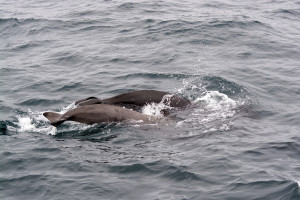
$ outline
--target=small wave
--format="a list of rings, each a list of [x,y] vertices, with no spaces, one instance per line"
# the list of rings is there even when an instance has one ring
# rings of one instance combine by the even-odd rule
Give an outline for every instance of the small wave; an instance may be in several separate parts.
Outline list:
[[[33,23],[39,23],[43,22],[43,23],[47,22],[62,23],[62,22],[65,23],[61,20],[51,20],[47,19],[31,18],[23,18],[25,19],[17,18],[0,18],[0,24],[8,23],[9,24],[13,26],[18,25],[23,25]]]
[[[122,9],[127,11],[129,9],[133,9],[138,5],[140,4],[137,3],[127,2],[125,3],[124,3],[118,6],[118,8]]]
[[[10,22],[18,22],[18,19],[16,18],[0,18],[0,24]]]
[[[216,90],[220,92],[230,96],[241,95],[246,95],[248,94],[247,90],[243,87],[233,82],[227,80],[221,77],[215,76],[206,76],[202,78],[202,83],[206,90]]]
[[[261,147],[254,150],[257,152],[261,152],[260,153],[276,155],[277,157],[280,156],[287,158],[296,159],[300,159],[300,144],[296,142],[292,141],[287,142],[283,141],[281,142],[272,142],[265,144]]]
[[[78,17],[89,16],[98,14],[99,13],[95,10],[87,10],[83,11],[77,11],[69,13],[68,15],[74,17]]]
[[[92,31],[94,30],[103,31],[103,29],[109,29],[113,27],[111,26],[96,25],[89,25],[91,26],[84,27],[79,29],[78,31]]]
[[[118,129],[118,124],[114,123],[105,124],[105,123],[101,124],[87,125],[86,124],[74,123],[70,123],[64,124],[58,127],[55,133],[55,137],[62,139],[60,138],[66,139],[70,138],[74,139],[74,138],[87,141],[96,142],[104,142],[109,141],[118,136],[112,132]]]
[[[269,26],[260,21],[254,20],[248,20],[250,21],[244,20],[212,20],[207,22],[199,21],[172,20],[166,20],[164,21],[157,21],[155,26],[150,26],[146,27],[148,34],[161,34],[165,36],[179,35],[184,37],[185,35],[189,34],[190,36],[194,35],[205,34],[205,30],[218,29],[236,28],[241,29],[266,28],[270,28]],[[210,40],[212,41],[220,43],[224,41],[223,37],[215,37],[214,38],[212,34],[213,39]]]
[[[47,42],[48,41],[44,42],[42,41],[40,42],[30,42],[18,44],[10,49],[11,52],[26,51],[32,48],[38,47]]]
[[[272,12],[275,15],[277,15],[283,18],[292,19],[298,19],[300,14],[299,10],[293,9],[279,9]]]
[[[155,19],[146,19],[142,21],[145,23],[154,23],[155,21]]]
[[[175,78],[179,79],[192,77],[189,75],[183,74],[159,73],[133,73],[131,74],[124,75],[122,76],[118,76],[114,78],[119,79],[126,79],[140,77],[152,79],[170,79]]]
[[[0,33],[2,37],[6,38],[6,37],[10,38],[12,34],[15,35],[19,35],[19,39],[21,37],[29,38],[25,36],[35,36],[39,34],[47,34],[51,31],[63,30],[67,28],[72,28],[73,26],[72,22],[59,20],[55,20],[38,18],[27,18],[23,19],[15,18],[11,18],[3,19],[4,18],[0,19],[1,31]],[[18,46],[14,50],[26,49],[27,45],[30,47],[33,45],[36,45],[47,44],[47,39],[46,41],[34,42],[28,43],[30,44],[22,44]]]
[[[196,181],[202,181],[201,176],[200,178],[197,174],[183,170],[177,169],[176,171],[170,172],[166,172],[164,175],[160,176],[166,178],[170,180],[174,180],[178,182],[181,181],[189,181],[187,182]]]
[[[78,64],[82,63],[82,61],[79,56],[75,53],[63,52],[59,52],[61,53],[58,53],[54,55],[52,55],[51,62],[52,62],[57,65],[70,65],[71,62],[73,66],[74,64],[72,63],[76,63]]]
[[[207,3],[203,3],[202,5],[203,7],[212,8],[218,8],[222,9],[226,8],[230,8],[230,5],[222,2],[212,2],[214,1]]]
[[[72,90],[81,86],[82,86],[82,83],[80,82],[77,82],[73,83],[67,84],[57,89],[56,92],[63,91],[67,91]]]
[[[147,163],[143,164],[139,163],[129,164],[131,165],[126,165],[110,166],[109,168],[110,172],[122,174],[140,174],[140,173],[153,175],[157,174],[162,178],[168,179],[170,180],[174,180],[178,182],[183,181],[198,181],[202,179],[199,176],[194,173],[182,169],[174,166],[169,163],[158,161],[159,162]]]
[[[151,169],[150,169],[146,166],[142,164],[134,164],[130,165],[116,166],[112,166],[109,168],[110,172],[125,174],[136,173],[142,173],[149,174],[153,173]]]
[[[179,45],[191,44],[194,45],[200,45],[204,46],[206,45],[213,46],[220,45],[223,43],[215,39],[198,39],[192,38],[194,39],[184,40],[180,41],[176,44]]]
[[[217,21],[213,21],[209,22],[209,25],[213,27],[219,28],[224,27],[233,27],[246,28],[255,27],[265,27],[267,26],[263,23],[259,21],[230,21],[232,20],[228,21],[216,20]]]
[[[185,33],[185,34],[189,33],[193,33],[197,32],[197,30],[201,28],[202,24],[203,23],[198,22],[194,22],[179,20],[168,20],[164,21],[158,21],[156,25],[157,26],[149,27],[148,26],[148,30],[149,34],[157,33],[161,33],[168,36],[171,35]]]
[[[230,189],[230,193],[228,193],[230,199],[230,194],[234,194],[236,196],[237,192],[241,194],[239,195],[241,199],[251,199],[253,198],[253,194],[252,194],[245,192],[251,190],[255,191],[259,190],[262,191],[256,194],[255,195],[255,199],[298,199],[300,195],[299,188],[299,186],[297,182],[290,180],[267,180],[263,181],[258,181],[243,183],[234,183],[232,188]]]
[[[17,104],[19,105],[32,106],[47,105],[52,104],[56,104],[61,103],[61,102],[57,100],[42,99],[38,99],[34,98],[36,99],[30,99],[23,101]]]

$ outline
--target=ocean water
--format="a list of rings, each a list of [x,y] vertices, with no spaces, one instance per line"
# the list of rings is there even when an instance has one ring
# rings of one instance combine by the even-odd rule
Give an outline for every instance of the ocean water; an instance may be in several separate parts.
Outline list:
[[[47,1],[43,0],[13,1],[0,1],[0,15],[0,198],[5,200],[20,199],[166,199],[193,199],[218,200],[249,199],[300,200],[300,2],[296,0],[285,1],[277,0],[245,1],[226,0],[220,1],[197,0],[175,1],[117,1],[113,0],[93,1]],[[92,96],[104,98],[139,89],[150,89],[166,91],[189,99],[194,104],[191,108],[175,112],[172,118],[160,116],[161,104],[152,104],[144,107],[143,112],[158,117],[160,122],[153,124],[132,124],[120,123],[89,125],[70,122],[56,128],[52,127],[42,113],[46,111],[65,112],[73,108],[76,100]]]

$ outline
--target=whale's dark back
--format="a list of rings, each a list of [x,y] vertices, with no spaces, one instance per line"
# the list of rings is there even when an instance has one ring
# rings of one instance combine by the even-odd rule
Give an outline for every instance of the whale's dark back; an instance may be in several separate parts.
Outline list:
[[[141,90],[137,91],[129,92],[122,94],[110,98],[104,99],[102,101],[103,103],[116,105],[117,104],[133,104],[137,106],[143,106],[147,104],[154,103],[160,103],[165,97],[164,103],[172,107],[184,107],[190,104],[190,101],[187,100],[180,97],[176,95],[172,95],[169,93],[161,91],[151,90]],[[171,95],[168,99],[167,95]]]

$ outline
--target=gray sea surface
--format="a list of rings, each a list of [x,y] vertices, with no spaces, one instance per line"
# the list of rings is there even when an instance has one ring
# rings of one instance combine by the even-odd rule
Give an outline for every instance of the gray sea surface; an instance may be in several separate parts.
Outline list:
[[[0,1],[0,198],[5,200],[22,199],[87,199],[190,199],[221,200],[245,199],[300,200],[300,0],[283,1],[279,0],[241,1],[230,0],[216,1],[203,0],[165,1],[69,0],[63,1],[28,0]],[[91,125],[69,122],[54,128],[41,113],[48,111],[65,112],[73,108],[76,100],[92,96],[106,98],[126,92],[143,89],[160,90],[176,94],[191,101],[193,107],[172,113],[172,117],[164,117],[159,114],[162,108],[160,104],[149,104],[141,112],[159,117],[159,123],[141,124],[114,123]]]

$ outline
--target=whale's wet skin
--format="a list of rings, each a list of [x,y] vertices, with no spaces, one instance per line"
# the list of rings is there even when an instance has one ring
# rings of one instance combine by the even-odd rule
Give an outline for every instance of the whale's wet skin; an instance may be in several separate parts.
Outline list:
[[[1,1],[0,12],[0,159],[0,199],[204,199],[293,199],[300,199],[300,135],[299,48],[299,3],[295,1],[263,1],[247,3],[228,0],[220,1],[73,1]],[[58,117],[54,127],[44,115],[45,111]]]

